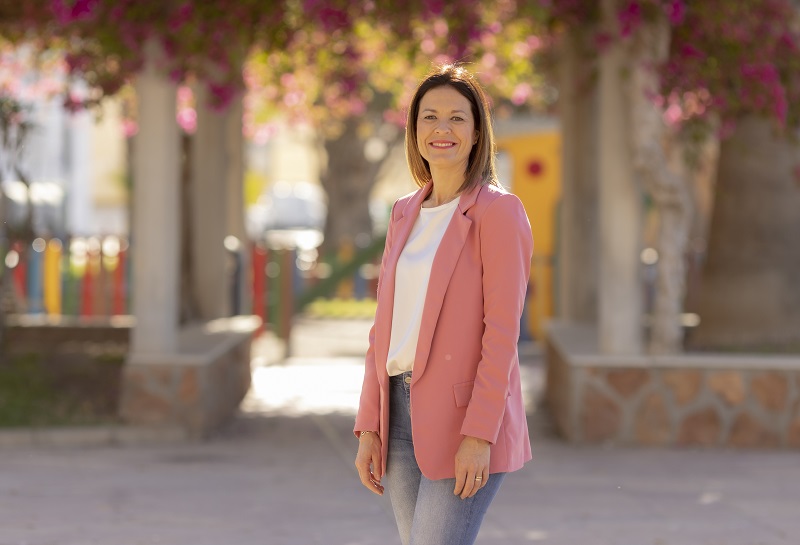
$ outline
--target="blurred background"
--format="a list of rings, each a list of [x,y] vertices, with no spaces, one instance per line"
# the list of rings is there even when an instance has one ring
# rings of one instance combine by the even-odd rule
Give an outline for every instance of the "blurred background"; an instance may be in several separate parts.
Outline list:
[[[800,447],[800,5],[796,0],[471,0],[390,2],[385,0],[0,0],[0,448],[0,470],[0,541],[56,543],[187,543],[260,542],[265,519],[276,543],[388,543],[392,522],[385,504],[370,504],[352,474],[352,432],[391,205],[414,189],[403,151],[406,109],[417,82],[437,63],[463,62],[476,74],[491,99],[500,182],[522,199],[536,242],[518,347],[536,460],[513,482],[482,536],[486,543],[737,544],[799,542],[796,457],[780,451]],[[81,449],[126,444],[130,449]]]
[[[0,428],[13,430],[111,426],[115,429],[169,429],[186,438],[209,438],[244,413],[353,411],[360,379],[360,359],[376,305],[377,278],[391,206],[397,198],[415,190],[404,157],[405,111],[415,86],[434,64],[465,61],[491,96],[500,182],[523,201],[536,242],[519,343],[533,427],[567,444],[800,448],[800,19],[800,6],[795,0],[529,0],[418,2],[289,0],[190,1],[27,0],[0,4]],[[315,378],[340,390],[329,401],[309,383]],[[304,357],[327,359],[291,370]]]
[[[2,123],[1,336],[4,358],[38,359],[30,352],[84,352],[104,337],[105,351],[122,363],[130,353],[180,353],[181,330],[226,317],[248,315],[260,318],[259,330],[289,341],[294,316],[371,319],[388,214],[394,200],[414,189],[403,158],[404,110],[417,81],[436,63],[465,61],[489,91],[495,116],[500,180],[523,200],[532,225],[536,248],[520,339],[544,345],[547,320],[588,326],[598,353],[642,356],[691,352],[797,353],[800,348],[800,252],[793,238],[798,231],[798,59],[797,6],[788,0],[765,0],[745,5],[652,0],[608,2],[425,3],[402,7],[379,3],[170,3],[124,7],[100,2],[35,2],[4,6],[0,92]]]

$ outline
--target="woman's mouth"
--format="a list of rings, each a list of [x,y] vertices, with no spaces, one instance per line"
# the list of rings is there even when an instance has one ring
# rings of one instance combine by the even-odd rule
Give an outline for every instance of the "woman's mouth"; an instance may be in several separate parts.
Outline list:
[[[456,144],[452,142],[442,142],[438,141],[436,142],[431,142],[431,146],[436,148],[443,149],[454,147]]]

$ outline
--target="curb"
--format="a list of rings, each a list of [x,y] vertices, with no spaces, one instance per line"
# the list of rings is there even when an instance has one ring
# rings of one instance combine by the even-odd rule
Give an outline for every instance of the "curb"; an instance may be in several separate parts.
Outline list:
[[[61,448],[78,447],[125,446],[184,443],[190,441],[190,436],[187,431],[180,428],[154,428],[123,426],[104,426],[90,427],[81,427],[49,428],[27,428],[16,430],[6,430],[0,431],[0,448],[41,447]]]

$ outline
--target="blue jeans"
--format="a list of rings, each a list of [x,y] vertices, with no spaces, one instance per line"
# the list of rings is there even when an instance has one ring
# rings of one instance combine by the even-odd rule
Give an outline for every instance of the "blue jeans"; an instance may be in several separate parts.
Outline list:
[[[398,528],[403,545],[470,545],[474,543],[483,518],[505,477],[505,473],[492,473],[486,484],[472,497],[463,500],[454,494],[455,479],[431,480],[422,475],[415,458],[412,437],[410,413],[410,385],[405,379],[411,377],[411,371],[390,378],[390,421],[386,483]]]

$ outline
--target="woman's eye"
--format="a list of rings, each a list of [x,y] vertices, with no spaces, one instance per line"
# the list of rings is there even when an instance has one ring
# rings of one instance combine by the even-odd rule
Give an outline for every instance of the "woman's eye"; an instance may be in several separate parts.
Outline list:
[[[463,118],[458,116],[454,116],[452,119],[456,121],[463,121]]]
[[[426,116],[425,115],[424,119],[435,119],[435,116],[431,114],[430,114]]]

